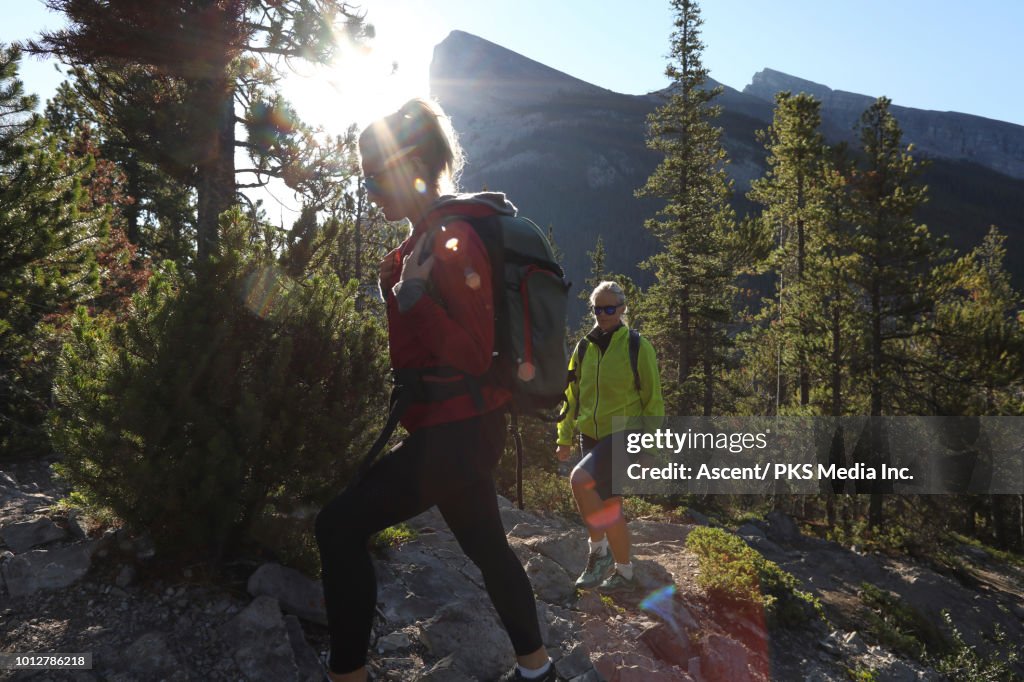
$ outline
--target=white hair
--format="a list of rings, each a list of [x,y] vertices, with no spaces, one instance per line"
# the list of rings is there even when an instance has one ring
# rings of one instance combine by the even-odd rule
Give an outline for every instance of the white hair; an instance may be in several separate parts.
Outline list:
[[[616,295],[620,304],[626,304],[626,298],[623,290],[617,282],[611,281],[602,281],[595,287],[590,296],[590,301],[591,305],[596,305],[596,301],[598,296],[605,291],[609,291]]]
[[[595,306],[597,298],[603,292],[608,291],[616,295],[618,301],[618,305],[622,305],[626,304],[626,299],[624,291],[618,283],[613,281],[602,281],[594,288],[590,296],[590,300],[591,306]],[[629,320],[626,314],[628,311],[628,305],[621,318],[622,322],[628,326]]]

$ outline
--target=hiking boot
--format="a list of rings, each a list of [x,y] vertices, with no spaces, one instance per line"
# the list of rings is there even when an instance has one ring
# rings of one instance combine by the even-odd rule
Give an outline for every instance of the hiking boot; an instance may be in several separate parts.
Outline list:
[[[626,578],[617,570],[597,586],[598,591],[605,594],[626,593],[635,591],[638,587],[637,578]]]
[[[557,675],[554,663],[551,663],[547,671],[538,678],[534,678],[528,682],[561,682],[565,679]],[[522,676],[517,665],[498,679],[498,682],[517,682],[522,681],[527,682],[527,678]]]
[[[588,557],[588,561],[585,569],[577,579],[574,586],[578,589],[588,589],[599,585],[608,575],[613,570],[615,562],[613,557],[610,551],[606,550],[603,554],[590,553]]]

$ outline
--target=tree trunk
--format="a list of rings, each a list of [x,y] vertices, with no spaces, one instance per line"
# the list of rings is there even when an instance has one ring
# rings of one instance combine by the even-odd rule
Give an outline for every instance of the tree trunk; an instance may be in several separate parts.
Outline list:
[[[714,386],[713,363],[713,329],[712,325],[708,324],[704,326],[703,335],[704,342],[703,355],[704,389],[703,412],[703,416],[712,416],[713,412],[713,390]]]
[[[882,377],[881,298],[878,283],[874,281],[871,291],[871,361],[870,412],[871,420],[870,433],[871,463],[876,469],[876,475],[883,460],[880,416],[882,409]],[[879,527],[883,521],[882,481],[877,478],[872,481],[868,519],[869,528]]]
[[[832,396],[831,415],[835,417],[841,416],[842,412],[841,392],[842,380],[841,353],[841,319],[838,295],[832,313],[832,342],[831,365],[831,382]]]
[[[805,201],[804,196],[804,178],[802,174],[798,176],[797,199],[798,209],[797,230],[798,243],[797,266],[797,289],[798,295],[803,296],[803,291],[806,251],[805,222],[802,216]],[[804,345],[808,332],[802,305],[797,307],[800,311],[798,321],[800,332],[800,344],[798,356],[799,374],[800,405],[805,406],[809,404],[809,387],[810,381],[808,364]]]
[[[235,168],[234,159],[235,147],[233,97],[232,82],[225,76],[227,70],[226,65],[220,75],[201,81],[198,90],[198,103],[208,114],[209,128],[205,131],[207,155],[199,163],[197,169],[197,254],[200,262],[205,262],[214,254],[219,238],[219,216],[235,203]]]
[[[357,192],[357,200],[354,227],[354,251],[355,255],[354,278],[362,285],[362,227],[363,213],[365,206],[366,191],[360,186]]]
[[[681,341],[679,350],[678,367],[678,386],[681,392],[683,402],[678,407],[678,414],[685,415],[691,412],[690,405],[686,404],[686,384],[688,380],[690,371],[691,354],[690,314],[688,296],[685,291],[681,302],[680,313]]]
[[[1017,549],[1019,551],[1024,551],[1024,494],[1018,496],[1018,526]]]

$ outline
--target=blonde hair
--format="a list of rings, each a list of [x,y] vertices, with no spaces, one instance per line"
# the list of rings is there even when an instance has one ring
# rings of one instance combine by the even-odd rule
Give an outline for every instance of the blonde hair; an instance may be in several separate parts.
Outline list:
[[[449,118],[436,101],[421,98],[415,98],[405,103],[399,110],[372,123],[363,131],[359,139],[359,149],[362,158],[374,165],[383,165],[393,158],[409,155],[419,158],[425,165],[428,177],[423,179],[443,193],[456,193],[464,160],[464,156]]]

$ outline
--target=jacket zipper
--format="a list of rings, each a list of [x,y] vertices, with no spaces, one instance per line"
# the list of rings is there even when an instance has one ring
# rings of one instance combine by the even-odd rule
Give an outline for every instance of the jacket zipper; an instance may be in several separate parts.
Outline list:
[[[595,385],[595,399],[593,416],[595,428],[595,439],[599,440],[601,437],[598,424],[598,411],[600,395],[600,370],[601,362],[604,353],[601,350],[599,346],[596,349],[600,355],[598,355]],[[596,346],[598,344],[592,344]]]

